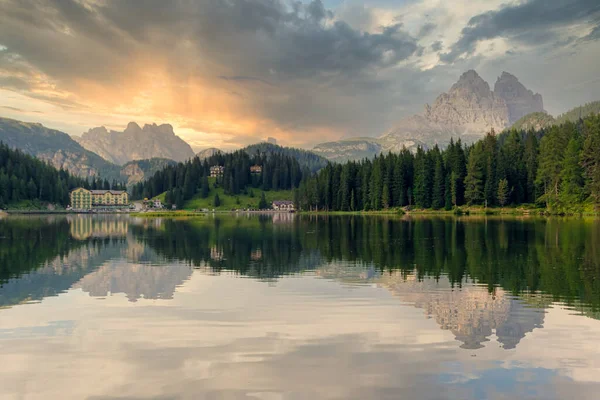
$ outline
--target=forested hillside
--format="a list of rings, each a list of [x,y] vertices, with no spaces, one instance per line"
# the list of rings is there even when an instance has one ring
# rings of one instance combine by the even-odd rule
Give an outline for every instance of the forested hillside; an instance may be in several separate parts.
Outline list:
[[[120,179],[120,167],[105,160],[98,155],[84,148],[67,134],[44,126],[37,123],[29,123],[0,117],[0,140],[11,148],[15,148],[49,163],[56,168],[68,170],[72,174],[84,177],[101,176],[110,180],[115,179]]]
[[[28,200],[59,204],[65,206],[69,203],[69,190],[79,186],[87,186],[88,182],[84,179],[73,176],[63,170],[58,170],[33,157],[18,150],[11,150],[8,145],[0,142],[0,208]]]
[[[556,119],[556,123],[561,124],[567,122],[576,122],[581,118],[585,118],[591,115],[595,115],[600,113],[600,101],[596,101],[588,103],[581,106],[576,107],[560,115]]]
[[[568,122],[576,122],[581,118],[585,118],[591,115],[595,115],[600,113],[600,101],[595,101],[574,108],[562,114],[555,118],[551,115],[545,112],[536,112],[526,115],[513,124],[512,129],[521,130],[530,130],[528,129],[540,130],[558,124],[562,124]]]
[[[274,154],[292,157],[296,159],[302,168],[308,168],[311,172],[315,172],[325,167],[328,163],[327,159],[310,151],[288,147],[284,147],[270,143],[264,142],[247,146],[244,150],[251,156],[263,155],[268,157],[270,155]]]
[[[150,198],[166,192],[166,202],[176,204],[180,209],[186,201],[198,194],[205,199],[210,193],[209,179],[211,166],[223,166],[224,170],[223,175],[217,178],[215,184],[228,195],[238,195],[246,192],[251,188],[267,191],[272,190],[286,190],[297,188],[304,177],[310,176],[309,168],[302,169],[295,157],[274,153],[270,154],[258,153],[252,156],[242,149],[233,153],[218,153],[202,161],[197,157],[187,162],[164,168],[146,181],[133,186],[131,193],[133,199]],[[250,166],[261,166],[263,170],[259,173],[251,173]]]
[[[343,211],[378,210],[393,207],[414,206],[420,208],[451,209],[455,206],[471,205],[503,206],[512,204],[535,203],[555,212],[580,212],[588,205],[600,205],[600,115],[588,117],[576,123],[568,122],[538,132],[513,130],[497,135],[492,131],[483,139],[470,146],[463,146],[461,142],[453,142],[443,151],[436,146],[426,152],[420,147],[414,155],[407,150],[379,156],[374,159],[337,165],[329,165],[317,175],[304,181],[296,193],[296,202],[303,210],[339,210]]]

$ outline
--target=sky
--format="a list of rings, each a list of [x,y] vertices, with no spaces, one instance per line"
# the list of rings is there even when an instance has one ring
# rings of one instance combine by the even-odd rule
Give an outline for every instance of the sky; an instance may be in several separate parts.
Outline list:
[[[197,150],[213,146],[229,151],[274,136],[282,145],[309,148],[318,143],[354,136],[381,136],[400,118],[419,112],[453,84],[464,70],[475,69],[491,86],[504,70],[517,76],[526,87],[543,95],[545,110],[555,115],[588,101],[600,100],[600,2],[596,0],[373,0],[369,1],[339,0],[288,1],[284,0],[118,0],[0,0],[0,116],[34,122],[78,136],[97,125],[122,131],[131,120],[139,124],[168,123]]]

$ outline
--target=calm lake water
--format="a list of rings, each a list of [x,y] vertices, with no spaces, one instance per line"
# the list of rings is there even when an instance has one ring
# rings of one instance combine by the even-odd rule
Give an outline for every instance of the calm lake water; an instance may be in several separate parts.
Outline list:
[[[583,219],[537,219],[332,217],[286,215],[209,217],[190,219],[143,219],[124,216],[94,216],[9,217],[0,220],[0,399],[464,399],[598,399],[600,391],[600,221]]]

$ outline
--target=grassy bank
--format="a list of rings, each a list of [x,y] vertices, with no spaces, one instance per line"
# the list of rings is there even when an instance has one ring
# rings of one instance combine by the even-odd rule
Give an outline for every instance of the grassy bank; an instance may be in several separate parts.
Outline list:
[[[524,216],[528,215],[537,216],[600,216],[600,212],[596,211],[592,208],[586,208],[580,211],[575,212],[555,211],[537,207],[531,203],[518,206],[510,207],[497,207],[467,206],[459,207],[451,210],[439,209],[398,208],[376,211],[301,211],[302,214],[350,215],[444,215],[448,216],[477,215],[513,215]]]
[[[58,212],[63,211],[64,213],[65,209],[62,206],[41,201],[37,200],[23,200],[15,203],[11,203],[5,208],[9,211],[56,211]]]
[[[222,211],[229,211],[233,209],[256,209],[261,198],[262,190],[254,188],[247,188],[246,193],[233,196],[225,193],[222,187],[215,188],[215,178],[209,178],[209,182],[210,190],[207,197],[203,198],[199,193],[184,203],[183,210],[200,210],[204,209]],[[281,190],[277,191],[271,190],[264,192],[266,201],[269,205],[276,200],[293,200],[293,190]],[[155,197],[163,202],[165,201],[165,193]],[[214,206],[216,194],[221,202],[219,206]]]
[[[138,217],[166,217],[170,218],[179,217],[195,217],[204,216],[207,214],[205,213],[189,211],[182,210],[178,211],[161,211],[139,212],[133,212],[128,215]]]

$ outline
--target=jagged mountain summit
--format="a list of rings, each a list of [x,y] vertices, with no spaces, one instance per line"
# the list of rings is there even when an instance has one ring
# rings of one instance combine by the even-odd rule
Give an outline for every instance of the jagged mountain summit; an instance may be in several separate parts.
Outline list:
[[[538,93],[534,94],[531,90],[529,90],[513,75],[504,71],[496,82],[494,88],[494,93],[499,97],[505,101],[508,109],[509,119],[509,125],[513,124],[527,114],[538,112],[544,112],[542,96]]]
[[[137,160],[129,162],[121,166],[108,161],[97,154],[84,148],[68,134],[60,131],[48,128],[38,123],[29,123],[0,117],[0,141],[12,148],[19,149],[24,152],[48,163],[58,169],[64,169],[75,175],[86,178],[92,177],[106,179],[110,181],[116,180],[130,185],[146,179],[160,169],[175,163],[173,160],[156,158],[145,160]]]
[[[316,146],[313,151],[331,160],[341,161],[368,157],[383,152],[398,152],[404,147],[414,150],[419,146],[430,147],[437,144],[443,147],[447,145],[451,138],[460,139],[464,142],[471,143],[482,137],[490,130],[502,131],[523,116],[532,112],[543,112],[543,101],[541,95],[535,94],[520,83],[515,76],[505,72],[497,79],[494,89],[473,70],[464,73],[448,92],[440,94],[431,105],[426,104],[423,113],[404,118],[394,125],[389,131],[379,138],[365,138],[347,139],[337,142],[324,143]]]
[[[184,161],[194,157],[194,152],[189,144],[175,134],[171,125],[167,124],[158,125],[154,124],[146,124],[142,129],[136,122],[130,122],[124,132],[108,131],[104,126],[91,129],[80,137],[74,137],[84,148],[101,156],[106,160],[116,164],[122,165],[130,161],[155,158],[163,158],[178,161]]]
[[[25,153],[31,155],[48,163],[58,169],[62,168],[77,176],[84,177],[94,177],[100,175],[104,178],[115,179],[119,178],[119,167],[111,163],[94,153],[85,149],[67,134],[58,130],[50,129],[38,123],[31,123],[4,118],[0,118],[0,140],[12,148],[19,149]]]

